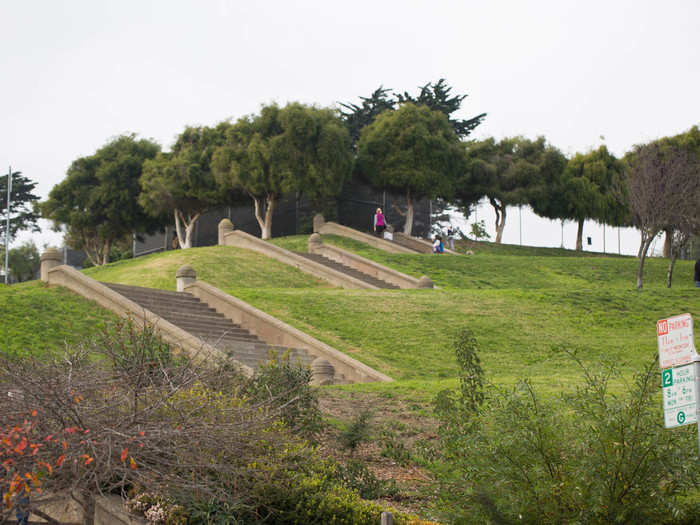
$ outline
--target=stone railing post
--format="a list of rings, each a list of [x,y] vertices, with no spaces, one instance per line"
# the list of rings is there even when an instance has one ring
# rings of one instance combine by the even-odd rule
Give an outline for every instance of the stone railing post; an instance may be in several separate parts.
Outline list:
[[[332,364],[324,358],[318,357],[311,363],[312,375],[312,383],[316,385],[328,385],[334,383],[335,370]]]
[[[49,270],[62,264],[63,260],[63,257],[60,251],[54,248],[49,248],[40,256],[40,277],[43,282],[48,282],[48,274]]]
[[[316,253],[318,248],[322,245],[321,235],[317,233],[313,233],[308,240],[308,253]]]
[[[195,282],[196,280],[196,273],[194,269],[189,265],[185,264],[179,268],[176,272],[176,284],[178,292],[183,292],[186,286]]]
[[[421,289],[428,288],[434,288],[434,284],[432,280],[427,276],[422,276],[419,280],[417,286],[417,288]]]
[[[381,514],[381,525],[393,525],[393,516],[391,512],[383,511]]]
[[[313,221],[313,232],[318,234],[325,223],[325,220],[323,215],[319,213],[314,216]]]
[[[219,222],[218,227],[218,245],[220,246],[224,245],[224,235],[234,230],[234,226],[228,218],[224,218]]]

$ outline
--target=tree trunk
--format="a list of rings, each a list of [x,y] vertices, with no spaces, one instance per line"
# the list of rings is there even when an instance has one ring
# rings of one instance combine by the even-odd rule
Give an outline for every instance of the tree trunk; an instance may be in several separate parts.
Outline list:
[[[642,247],[639,264],[637,278],[637,289],[642,289],[643,285],[643,269],[648,250],[656,234],[652,235],[649,235],[645,240]]]
[[[576,251],[581,251],[583,250],[583,246],[582,239],[583,231],[584,219],[580,219],[578,222],[577,234],[576,243]]]
[[[638,251],[637,257],[640,258],[642,254],[645,242],[646,242],[646,238],[644,230],[640,230],[640,245]]]
[[[671,250],[669,266],[667,274],[667,288],[671,288],[672,282],[672,277],[675,263],[677,259],[676,255],[675,250]]]
[[[410,191],[411,190],[407,190],[407,196],[406,194],[407,204],[407,210],[405,216],[406,217],[403,234],[410,236],[412,233],[412,229],[414,218],[414,208]]]
[[[260,198],[250,195],[253,199],[255,207],[255,216],[261,230],[261,239],[266,240],[271,238],[272,219],[277,199],[275,194],[268,194],[265,198],[264,209],[265,207],[264,216],[262,212],[263,204]]]
[[[496,232],[496,236],[495,243],[499,245],[502,241],[502,237],[505,225],[506,219],[506,206],[501,203],[496,199],[492,198],[488,198],[491,204],[495,211],[496,217],[495,224]]]
[[[109,263],[109,257],[111,249],[111,240],[106,240],[103,247],[102,260],[102,265],[105,265]]]
[[[670,228],[664,228],[665,237],[662,256],[665,258],[671,258],[672,256],[671,252],[673,236],[673,230]]]
[[[185,217],[183,212],[178,209],[175,209],[175,225],[180,248],[185,249],[192,247],[192,238],[196,223],[200,215],[200,212]],[[184,232],[182,231],[184,226]]]

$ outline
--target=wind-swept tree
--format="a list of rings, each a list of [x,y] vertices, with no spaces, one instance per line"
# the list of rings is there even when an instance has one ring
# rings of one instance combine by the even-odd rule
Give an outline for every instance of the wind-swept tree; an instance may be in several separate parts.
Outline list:
[[[52,220],[57,228],[65,227],[68,240],[74,248],[83,250],[94,265],[106,264],[109,260],[110,250],[116,241],[133,233],[152,233],[161,223],[147,214],[137,201],[140,191],[139,181],[144,161],[155,157],[161,146],[148,139],[136,140],[136,136],[132,134],[117,137],[98,150],[94,155],[76,159],[69,168],[65,179],[53,188],[47,201],[41,204],[42,216]]]
[[[396,106],[396,102],[391,96],[391,90],[381,86],[368,97],[360,97],[361,103],[360,105],[349,103],[340,103],[340,106],[345,109],[341,111],[341,117],[350,133],[353,149],[356,152],[362,129],[373,122],[380,113],[387,110],[393,110]]]
[[[37,222],[40,216],[34,205],[40,199],[34,192],[37,183],[23,176],[21,172],[12,172],[11,176],[12,180],[10,199],[10,243],[19,231],[28,230],[34,232],[40,231]],[[7,219],[8,175],[0,175],[0,244],[4,244],[6,239]]]
[[[576,242],[576,250],[581,251],[583,247],[582,241],[584,221],[588,219],[614,224],[623,222],[626,215],[626,205],[618,197],[614,191],[616,181],[622,174],[624,167],[623,163],[610,153],[604,145],[586,154],[577,153],[569,162],[563,173],[559,190],[561,200],[567,206],[562,218],[576,220],[578,224]]]
[[[451,197],[456,179],[463,170],[463,156],[458,137],[444,114],[430,109],[426,106],[418,106],[407,102],[397,110],[383,113],[370,125],[363,130],[359,143],[358,158],[358,171],[376,187],[402,193],[406,196],[407,210],[401,213],[405,215],[404,233],[410,235],[412,231],[415,201],[422,198]]]
[[[464,206],[477,201],[482,196],[486,196],[494,209],[496,216],[496,243],[501,243],[508,206],[529,204],[535,195],[541,188],[544,180],[558,179],[566,164],[566,160],[560,151],[547,143],[544,137],[539,137],[535,141],[521,137],[511,137],[497,142],[494,138],[465,143],[466,170],[457,187],[456,196]]]
[[[292,192],[306,193],[313,203],[319,203],[338,194],[352,171],[352,158],[349,133],[333,110],[306,106],[299,103],[291,103],[282,108],[275,105],[263,106],[259,115],[240,118],[236,124],[227,129],[225,141],[216,150],[213,157],[212,166],[221,191],[241,191],[249,195],[254,203],[255,215],[261,230],[261,239],[269,239],[272,234],[272,219],[275,208],[284,194]]]
[[[457,95],[451,96],[451,87],[447,85],[446,81],[443,77],[435,83],[429,83],[419,88],[420,90],[419,94],[415,97],[406,92],[397,95],[398,102],[402,104],[407,103],[412,103],[416,105],[424,105],[432,110],[439,111],[446,115],[450,124],[459,138],[465,138],[481,123],[486,116],[486,112],[467,119],[455,119],[452,114],[458,111],[467,95]]]
[[[140,180],[141,188],[139,202],[152,216],[173,215],[179,246],[183,248],[192,248],[192,238],[196,223],[202,213],[217,206],[231,201],[232,196],[221,191],[217,184],[211,169],[211,159],[216,148],[224,142],[226,131],[232,126],[224,121],[215,128],[203,127],[187,127],[178,137],[170,153],[162,153],[144,164],[143,174]]]

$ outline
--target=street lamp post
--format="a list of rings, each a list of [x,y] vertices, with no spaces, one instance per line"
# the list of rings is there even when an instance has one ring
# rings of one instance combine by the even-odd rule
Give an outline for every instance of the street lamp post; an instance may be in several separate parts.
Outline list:
[[[9,245],[10,223],[11,194],[12,180],[12,176],[11,165],[8,170],[7,195],[7,211],[6,228],[5,251],[5,284],[7,285],[9,282]]]

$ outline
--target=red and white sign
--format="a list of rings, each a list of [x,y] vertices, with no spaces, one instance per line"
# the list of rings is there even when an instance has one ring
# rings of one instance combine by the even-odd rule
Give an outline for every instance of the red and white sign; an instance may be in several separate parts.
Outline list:
[[[657,323],[657,334],[660,368],[663,369],[686,364],[693,362],[697,356],[694,345],[693,328],[693,322],[690,314],[684,314],[660,320]]]

